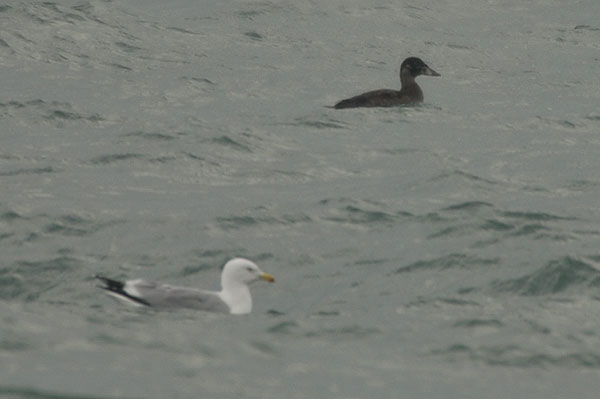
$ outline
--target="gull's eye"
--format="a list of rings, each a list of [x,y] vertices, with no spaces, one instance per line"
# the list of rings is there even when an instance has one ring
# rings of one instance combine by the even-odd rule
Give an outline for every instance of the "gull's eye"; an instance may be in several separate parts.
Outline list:
[[[253,268],[252,267],[248,267],[245,269],[249,272],[253,272]]]

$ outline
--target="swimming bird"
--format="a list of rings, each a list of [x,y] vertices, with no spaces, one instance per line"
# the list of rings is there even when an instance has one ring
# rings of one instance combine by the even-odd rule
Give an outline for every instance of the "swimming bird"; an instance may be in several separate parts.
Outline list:
[[[415,57],[409,57],[404,60],[401,65],[400,70],[401,90],[399,91],[388,89],[383,89],[371,91],[343,100],[335,104],[333,108],[338,109],[364,107],[388,107],[412,103],[422,102],[424,97],[421,89],[414,79],[419,75],[434,76],[439,76],[441,75],[432,69],[419,58]]]
[[[276,281],[272,275],[264,272],[252,261],[242,258],[235,258],[228,261],[223,268],[221,276],[221,291],[211,291],[175,286],[139,279],[122,282],[101,276],[95,276],[103,285],[99,287],[105,289],[110,295],[134,305],[161,308],[188,308],[212,312],[236,314],[246,314],[252,311],[252,300],[248,284],[258,280],[264,280],[270,282]]]

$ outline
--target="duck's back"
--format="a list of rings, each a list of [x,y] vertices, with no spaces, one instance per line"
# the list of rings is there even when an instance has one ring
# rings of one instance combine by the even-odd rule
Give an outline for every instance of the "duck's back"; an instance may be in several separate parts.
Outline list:
[[[345,99],[335,104],[334,108],[338,109],[362,107],[389,107],[416,102],[420,102],[423,101],[423,94],[419,86],[415,84],[398,91],[387,89],[383,89],[366,92],[351,98]]]

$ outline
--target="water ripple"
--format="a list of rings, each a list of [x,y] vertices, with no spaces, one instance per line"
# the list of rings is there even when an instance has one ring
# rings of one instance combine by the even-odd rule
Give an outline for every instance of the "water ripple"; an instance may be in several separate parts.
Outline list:
[[[500,263],[500,258],[482,258],[475,256],[458,253],[454,253],[430,260],[421,260],[399,268],[395,272],[395,274],[419,271],[430,270],[462,269],[467,268],[471,268],[475,266],[486,266],[495,265]]]
[[[555,222],[570,221],[576,221],[576,218],[553,214],[548,212],[500,210],[490,203],[481,201],[467,201],[445,207],[440,210],[416,218],[425,222],[430,222],[434,227],[439,225],[443,227],[436,227],[436,231],[428,235],[427,239],[437,239],[475,235],[479,238],[472,244],[475,249],[498,243],[503,240],[526,236],[536,239],[549,239],[555,241],[564,241],[572,238],[573,234],[557,228]]]
[[[217,144],[228,148],[233,150],[245,152],[249,153],[253,152],[251,147],[248,143],[244,143],[240,140],[233,139],[232,137],[225,135],[213,138],[208,140],[211,143]]]
[[[26,101],[17,101],[13,100],[8,102],[0,103],[0,116],[9,117],[24,118],[31,119],[32,115],[37,115],[39,121],[48,121],[57,123],[58,126],[62,126],[66,122],[70,122],[81,121],[95,123],[100,122],[104,120],[98,113],[86,114],[73,109],[73,105],[69,103],[56,101],[45,101],[41,99],[35,99]]]
[[[169,133],[153,132],[135,131],[137,132],[128,133],[122,136],[125,137],[136,137],[148,140],[159,141],[169,141],[174,140],[178,138],[178,136]]]
[[[381,224],[386,225],[390,225],[399,220],[413,216],[412,214],[402,211],[386,211],[384,205],[373,201],[362,201],[345,198],[337,199],[325,199],[320,201],[319,204],[329,206],[327,215],[321,216],[321,219],[326,221],[346,224],[367,225],[376,225]]]
[[[296,118],[293,123],[283,124],[289,126],[296,126],[313,128],[320,129],[344,129],[348,126],[343,122],[336,119],[332,118],[327,115],[323,115],[319,118],[309,117],[304,117]]]
[[[47,166],[49,167],[29,168],[24,168],[6,171],[0,172],[0,176],[10,177],[14,176],[27,175],[36,175],[54,173],[60,172],[53,167]]]
[[[519,278],[499,281],[492,284],[493,289],[500,292],[507,292],[527,296],[549,295],[579,290],[586,287],[591,287],[595,288],[600,287],[600,271],[593,265],[588,262],[568,256],[548,262],[544,267],[532,273]]]
[[[76,269],[80,263],[77,259],[68,256],[61,255],[50,259],[30,261],[31,260],[19,260],[8,266],[0,269],[0,299],[7,300],[14,300],[18,298],[26,302],[35,301],[45,292],[53,288],[59,284],[57,280],[59,276],[72,271]]]
[[[112,164],[118,162],[126,161],[134,159],[143,159],[145,155],[134,153],[125,153],[121,154],[111,154],[99,156],[90,160],[91,164],[99,165],[103,165]]]
[[[564,368],[577,368],[596,369],[600,368],[600,354],[592,352],[579,353],[551,354],[531,352],[524,350],[518,346],[509,344],[490,346],[483,346],[479,348],[473,348],[467,345],[461,344],[454,344],[445,349],[432,351],[432,355],[442,355],[450,361],[456,362],[466,358],[475,362],[481,362],[493,366],[528,368],[550,367],[549,366]]]
[[[224,230],[244,228],[245,227],[266,225],[270,226],[275,225],[293,225],[301,223],[307,223],[312,220],[309,216],[302,214],[285,214],[278,217],[272,216],[251,216],[247,215],[239,216],[217,217],[216,220],[219,226]]]
[[[382,333],[380,329],[373,327],[363,327],[357,324],[334,326],[314,326],[302,325],[295,321],[283,321],[269,328],[268,332],[273,334],[282,335],[293,335],[298,337],[311,338],[320,338],[337,341],[344,339],[359,339]],[[335,314],[331,314],[327,316],[335,316]]]

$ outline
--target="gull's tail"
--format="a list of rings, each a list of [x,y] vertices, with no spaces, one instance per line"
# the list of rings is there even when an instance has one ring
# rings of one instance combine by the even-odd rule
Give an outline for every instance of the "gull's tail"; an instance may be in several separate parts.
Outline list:
[[[99,275],[93,276],[104,284],[99,286],[99,287],[107,291],[109,295],[111,295],[119,299],[127,301],[139,306],[141,305],[148,306],[152,306],[147,301],[141,298],[132,295],[128,293],[125,289],[126,283],[120,281],[107,278]]]

